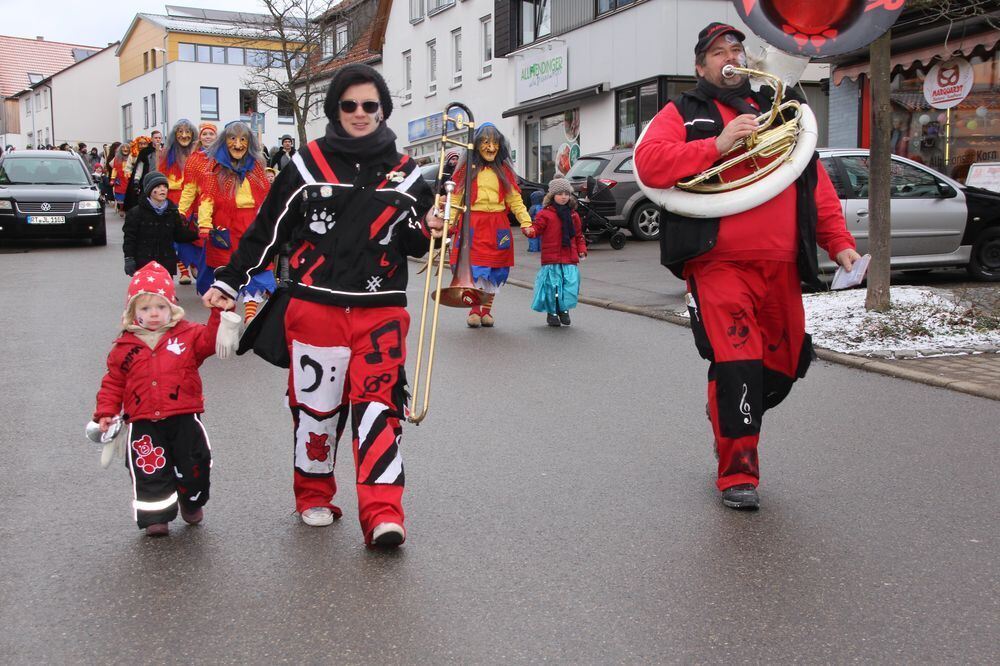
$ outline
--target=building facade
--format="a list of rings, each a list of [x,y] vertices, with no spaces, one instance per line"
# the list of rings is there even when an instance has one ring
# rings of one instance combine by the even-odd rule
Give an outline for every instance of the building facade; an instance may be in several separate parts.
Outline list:
[[[891,146],[894,153],[925,164],[964,183],[971,164],[979,162],[1000,162],[1000,33],[986,16],[971,14],[956,22],[936,20],[922,9],[906,9],[901,15],[892,31],[890,93],[892,124]],[[871,90],[870,63],[865,52],[858,56],[841,59],[833,69],[831,91],[831,144],[843,147],[868,147],[870,143]],[[945,101],[932,99],[935,89],[947,91],[952,88],[958,91]]]
[[[65,141],[75,147],[80,142],[100,148],[117,140],[117,97],[115,93],[118,77],[118,63],[114,54],[117,42],[96,53],[38,82],[16,96],[21,110],[21,126],[26,139],[25,146],[59,145]]]
[[[243,120],[256,126],[262,119],[261,140],[265,146],[278,145],[280,135],[297,133],[294,115],[286,99],[261,93],[253,80],[262,67],[278,81],[284,77],[282,47],[266,29],[267,16],[168,6],[166,15],[136,14],[116,52],[119,63],[118,94],[118,135],[122,140],[148,134],[157,129],[166,133],[177,120],[185,118],[195,123],[212,122],[221,127],[230,121]],[[261,26],[249,25],[255,15]]]
[[[24,94],[44,79],[100,51],[100,47],[49,41],[40,36],[33,39],[5,36],[0,35],[0,145],[21,148],[38,143],[36,133],[23,121],[32,117],[21,105],[31,99],[32,115],[37,107],[46,112],[51,108],[48,97],[52,92],[38,91],[37,105],[34,94]]]
[[[477,121],[493,121],[509,139],[519,175],[541,183],[567,172],[579,155],[633,145],[641,130],[669,100],[694,85],[694,47],[699,30],[712,21],[728,22],[748,32],[747,49],[754,52],[765,45],[743,26],[730,0],[423,0],[409,0],[407,11],[393,10],[385,41],[384,72],[400,106],[393,127],[408,152],[421,157],[434,155],[441,124],[434,119],[453,98],[470,106]],[[825,146],[828,99],[825,82],[829,66],[809,65],[802,85],[820,123],[820,144]]]

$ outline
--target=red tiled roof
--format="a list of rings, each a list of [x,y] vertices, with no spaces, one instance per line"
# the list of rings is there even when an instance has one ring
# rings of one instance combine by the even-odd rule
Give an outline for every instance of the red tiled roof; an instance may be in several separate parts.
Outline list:
[[[311,76],[322,78],[329,75],[344,65],[356,63],[372,64],[381,60],[385,34],[388,18],[392,5],[392,0],[344,0],[344,2],[328,11],[324,18],[336,13],[351,9],[366,2],[374,2],[378,7],[373,19],[349,47],[345,56],[322,61],[318,48],[311,54],[306,66],[309,70]]]
[[[84,49],[96,52],[106,47],[65,43],[0,35],[0,97],[11,96],[29,87],[28,73],[39,74],[45,78],[77,62],[73,56],[73,49]]]

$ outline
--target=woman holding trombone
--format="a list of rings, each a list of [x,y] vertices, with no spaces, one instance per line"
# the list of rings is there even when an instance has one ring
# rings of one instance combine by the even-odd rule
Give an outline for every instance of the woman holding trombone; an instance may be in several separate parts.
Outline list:
[[[337,443],[350,416],[360,520],[366,545],[395,548],[406,539],[402,502],[404,475],[400,453],[401,421],[404,417],[406,338],[410,319],[406,309],[407,257],[426,254],[431,236],[440,237],[444,221],[432,211],[433,195],[413,160],[397,152],[394,134],[384,122],[394,107],[386,83],[376,69],[355,63],[340,69],[332,79],[323,108],[329,120],[325,136],[308,144],[277,177],[271,190],[229,264],[216,270],[216,281],[203,298],[206,305],[228,304],[254,275],[266,269],[281,247],[289,244],[288,284],[271,298],[244,335],[244,344],[257,338],[256,353],[276,324],[281,343],[271,345],[269,361],[289,368],[288,399],[294,426],[294,493],[301,520],[309,526],[327,526],[342,513],[333,502],[336,486],[333,472]]]

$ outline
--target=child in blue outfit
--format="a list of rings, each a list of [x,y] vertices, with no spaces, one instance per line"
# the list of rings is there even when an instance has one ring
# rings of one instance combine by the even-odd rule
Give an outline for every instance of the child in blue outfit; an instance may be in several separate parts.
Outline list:
[[[582,229],[582,221],[575,209],[577,205],[571,184],[565,178],[556,178],[549,183],[548,193],[544,198],[543,207],[534,218],[532,225],[523,229],[526,236],[539,239],[541,243],[541,267],[536,277],[532,307],[535,311],[547,313],[548,326],[569,326],[571,322],[568,311],[577,305],[580,281],[578,263],[587,257],[587,248]]]
[[[531,205],[528,210],[531,219],[534,220],[537,214],[543,207],[542,203],[544,195],[540,190],[531,191],[530,198]],[[537,237],[533,238],[529,238],[528,248],[528,252],[540,252],[541,248],[541,239]]]

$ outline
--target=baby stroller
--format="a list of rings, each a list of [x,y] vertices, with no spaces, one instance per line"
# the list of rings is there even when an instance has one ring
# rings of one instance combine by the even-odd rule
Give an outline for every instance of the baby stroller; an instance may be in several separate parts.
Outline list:
[[[625,246],[626,240],[625,234],[605,217],[595,210],[595,205],[604,204],[602,208],[607,209],[607,205],[614,206],[614,199],[607,185],[590,175],[587,179],[587,196],[579,198],[577,211],[581,218],[584,236],[588,245],[598,241],[607,236],[611,247],[616,250],[620,250]]]

